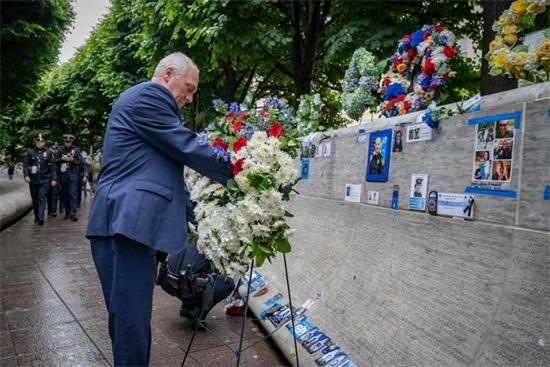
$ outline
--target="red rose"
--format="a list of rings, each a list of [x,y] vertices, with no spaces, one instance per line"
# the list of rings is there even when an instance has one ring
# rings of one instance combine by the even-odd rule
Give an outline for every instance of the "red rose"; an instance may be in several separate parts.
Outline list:
[[[233,145],[233,151],[236,153],[243,147],[247,146],[247,141],[244,137],[240,137]]]
[[[427,73],[424,75],[426,75],[435,69],[435,65],[433,63],[431,58],[429,58],[425,60],[423,73]]]
[[[443,51],[443,52],[449,59],[454,57],[456,53],[456,52],[453,48],[449,47],[445,47]]]
[[[235,116],[234,115],[230,115],[226,117],[227,122],[230,122],[234,120]]]
[[[241,120],[241,119],[246,118],[250,117],[249,116],[249,114],[243,113],[242,113],[238,116],[237,121],[238,122],[242,121]]]
[[[406,110],[408,111],[411,107],[411,103],[409,101],[405,101],[404,104],[405,111]]]
[[[283,131],[282,126],[277,123],[272,123],[268,131],[268,136],[277,138],[283,135]]]
[[[431,35],[431,33],[427,32],[423,34],[423,39],[424,41],[430,37]]]
[[[435,27],[436,31],[440,33],[444,31],[445,29],[446,31],[446,28],[438,25],[435,25]]]
[[[227,151],[229,144],[229,142],[225,142],[219,137],[217,137],[212,143],[212,147],[214,147],[221,146],[223,150]]]
[[[245,160],[245,158],[241,158],[237,160],[233,166],[232,164],[232,171],[234,176],[235,176],[243,170],[243,164]]]
[[[402,38],[405,39],[409,39],[410,40],[412,36],[412,34],[408,34],[410,35],[406,35]]]
[[[212,143],[212,147],[221,146],[223,145],[223,142],[221,138],[219,137],[217,137]]]
[[[416,50],[412,48],[410,48],[407,52],[408,56],[412,61],[416,55]]]
[[[236,132],[240,131],[242,127],[242,123],[239,121],[237,122],[236,123],[232,125],[232,129],[235,133]]]
[[[262,117],[266,116],[268,114],[268,110],[264,110],[266,109],[262,110],[260,114],[261,114]]]

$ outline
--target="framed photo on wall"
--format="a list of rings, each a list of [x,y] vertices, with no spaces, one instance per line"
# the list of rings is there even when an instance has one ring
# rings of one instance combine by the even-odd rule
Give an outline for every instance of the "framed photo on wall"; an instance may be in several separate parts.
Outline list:
[[[371,133],[369,139],[369,145],[366,166],[366,181],[383,182],[387,182],[388,180],[391,154],[392,134],[392,129],[388,129]]]
[[[513,112],[513,113],[483,117],[469,120],[467,124],[476,126],[475,132],[474,155],[472,170],[472,183],[478,186],[488,184],[493,188],[498,188],[500,183],[509,184],[512,180],[512,168],[514,160],[515,142],[515,132],[520,128],[521,112]]]
[[[425,211],[426,209],[427,192],[428,184],[428,174],[412,174],[411,177],[411,185],[409,199],[409,209],[414,210]]]

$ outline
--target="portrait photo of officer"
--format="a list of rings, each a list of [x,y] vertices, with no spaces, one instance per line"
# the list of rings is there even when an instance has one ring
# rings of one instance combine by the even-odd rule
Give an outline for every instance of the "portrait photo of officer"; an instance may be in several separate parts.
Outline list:
[[[52,151],[45,147],[46,140],[42,133],[35,138],[35,147],[30,149],[25,158],[23,165],[23,172],[25,182],[29,183],[30,192],[32,200],[34,215],[34,221],[43,226],[48,193],[51,187],[57,185],[57,180],[54,157]]]

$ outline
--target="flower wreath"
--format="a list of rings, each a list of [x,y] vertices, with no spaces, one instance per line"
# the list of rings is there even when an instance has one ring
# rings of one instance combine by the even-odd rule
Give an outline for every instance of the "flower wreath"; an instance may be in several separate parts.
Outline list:
[[[534,52],[529,52],[529,47],[517,41],[523,37],[523,31],[534,27],[536,16],[545,12],[550,0],[518,0],[513,3],[499,18],[493,25],[493,29],[496,33],[495,39],[490,43],[489,50],[485,57],[489,62],[490,69],[489,74],[493,76],[505,75],[511,77],[533,81],[550,77],[550,28],[544,32],[544,39],[539,43]]]
[[[384,101],[381,106],[382,113],[389,117],[405,114],[425,109],[435,97],[435,93],[446,83],[447,78],[456,75],[450,69],[449,61],[457,54],[454,48],[455,38],[453,33],[447,29],[438,25],[424,25],[422,28],[411,34],[405,36],[400,40],[397,52],[389,58],[391,64],[390,69],[382,81],[381,90],[384,94]],[[412,81],[407,80],[412,74],[414,69],[419,63],[422,68],[413,92],[407,94],[406,90]]]
[[[379,86],[379,74],[377,65],[375,63],[375,58],[370,52],[363,48],[359,48],[354,53],[351,61],[347,70],[346,70],[342,96],[344,110],[351,119],[359,120],[367,108],[375,103],[374,93],[378,92]]]

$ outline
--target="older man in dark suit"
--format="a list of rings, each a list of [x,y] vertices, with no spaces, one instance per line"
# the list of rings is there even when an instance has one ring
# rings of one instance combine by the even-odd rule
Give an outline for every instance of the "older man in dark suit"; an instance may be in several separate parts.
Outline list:
[[[183,177],[184,165],[223,184],[231,178],[229,166],[218,159],[208,142],[198,139],[196,134],[182,126],[180,110],[186,103],[191,103],[199,83],[199,70],[192,60],[181,53],[173,53],[159,62],[151,81],[142,83],[127,90],[114,105],[107,125],[102,155],[102,162],[94,199],[91,208],[86,236],[90,238],[92,253],[102,286],[109,315],[109,330],[113,348],[115,366],[143,366],[149,364],[151,341],[151,320],[153,293],[157,271],[156,251],[174,254],[181,252],[187,241],[186,199]]]

